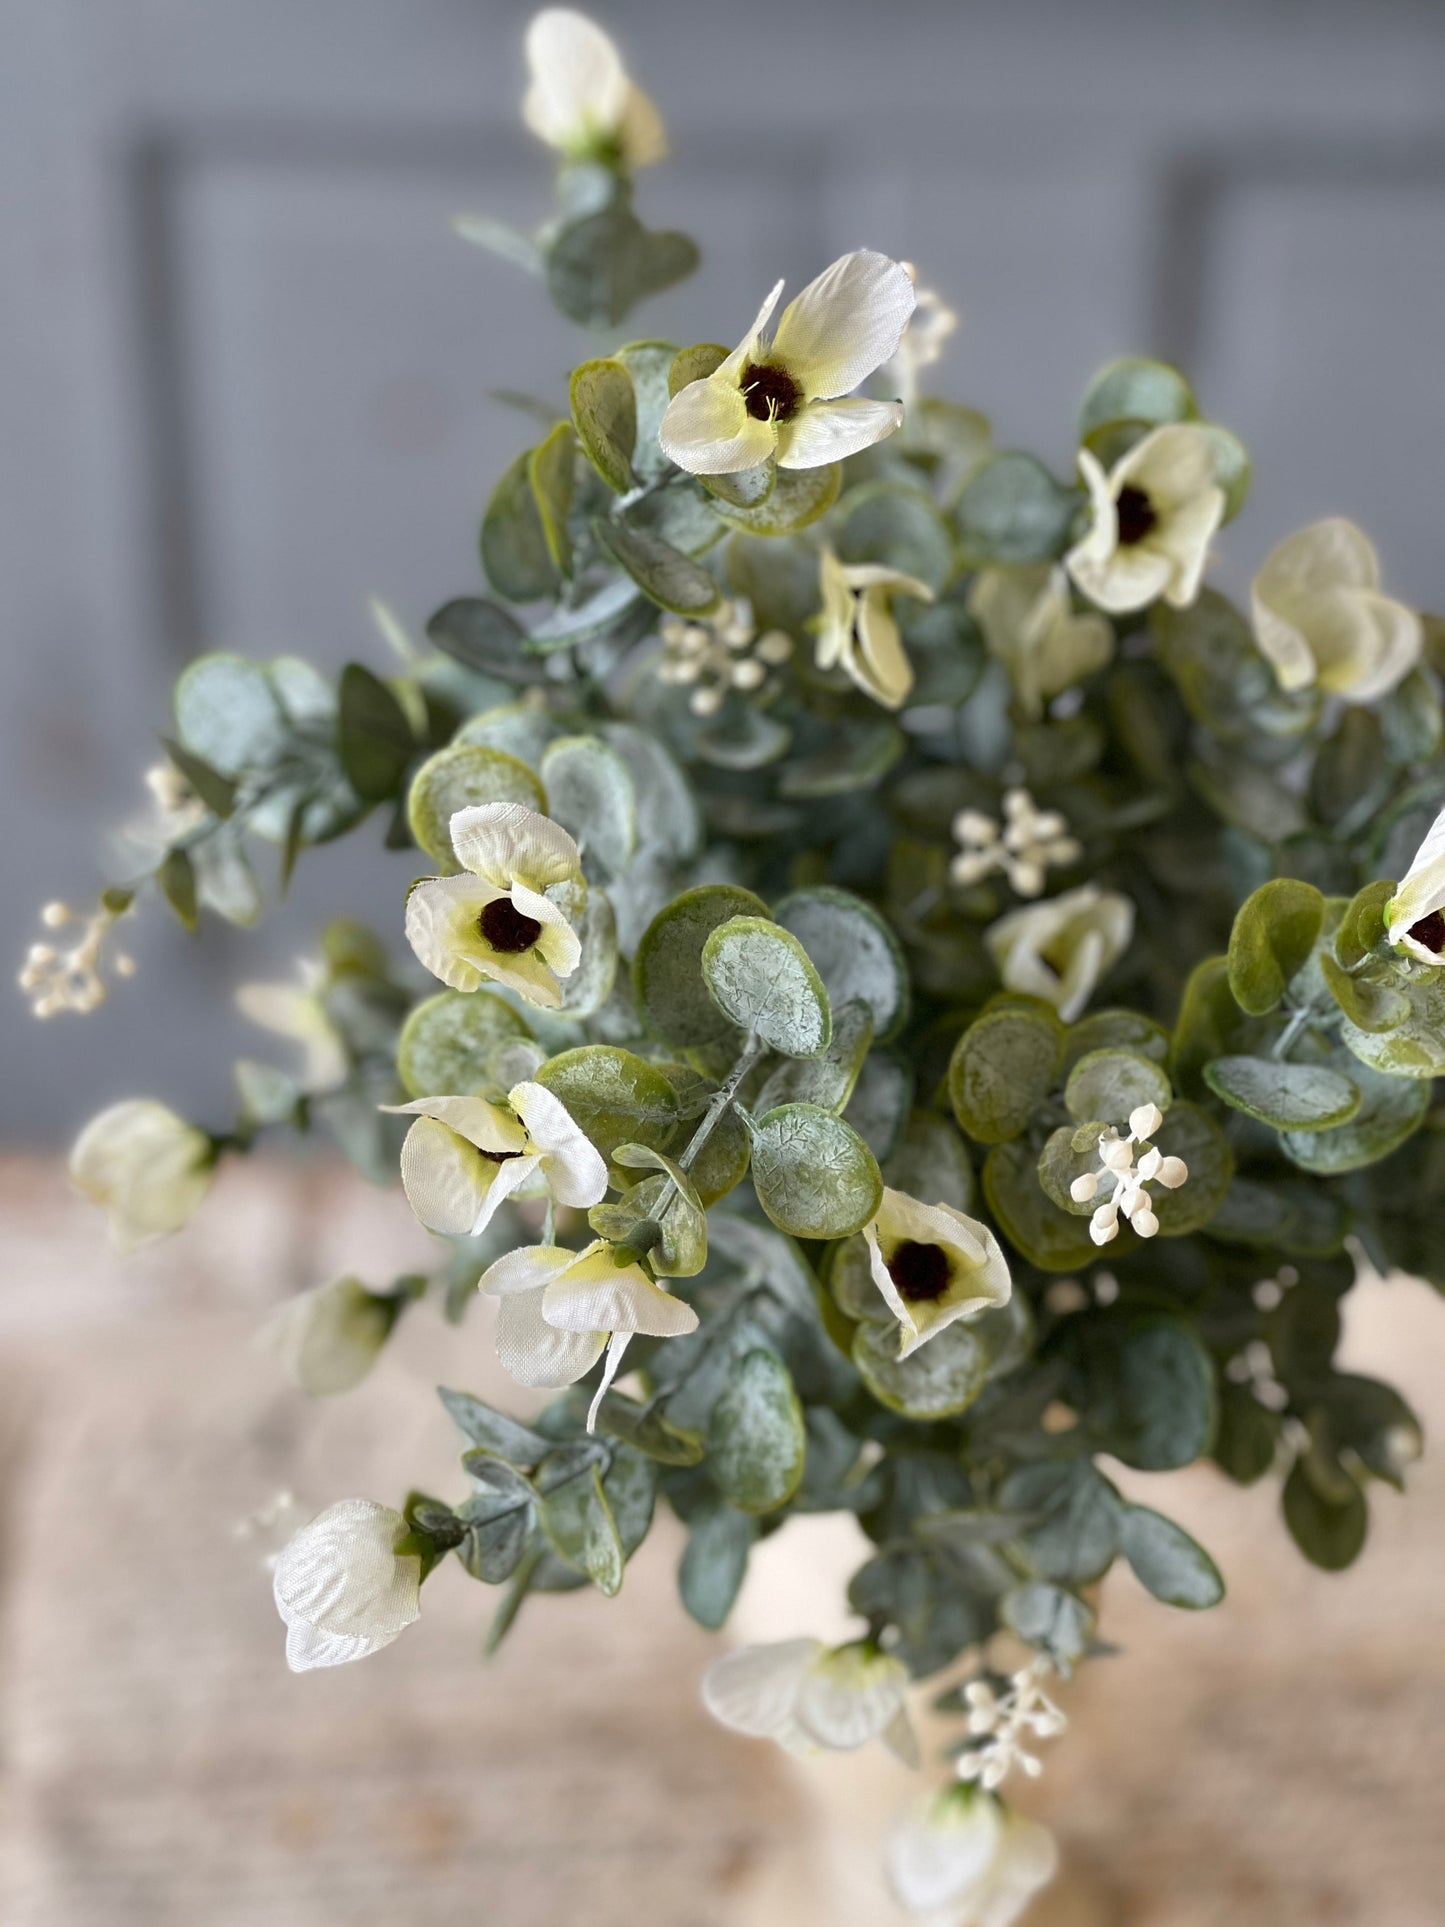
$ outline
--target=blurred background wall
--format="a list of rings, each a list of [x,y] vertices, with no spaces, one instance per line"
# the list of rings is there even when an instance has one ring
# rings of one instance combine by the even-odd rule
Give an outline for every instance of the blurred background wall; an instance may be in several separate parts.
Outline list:
[[[517,272],[457,240],[448,217],[472,209],[531,225],[547,208],[551,160],[518,124],[525,5],[481,0],[0,0],[0,594],[0,783],[9,953],[17,966],[46,897],[85,901],[99,877],[100,824],[139,802],[174,671],[199,648],[385,660],[364,602],[379,593],[416,629],[439,601],[478,586],[474,531],[485,493],[529,426],[487,393],[501,385],[563,400],[565,370],[591,349]],[[1241,584],[1275,539],[1317,514],[1348,511],[1378,536],[1391,588],[1426,607],[1444,603],[1445,387],[1445,9],[1435,0],[1009,0],[613,1],[599,9],[672,128],[675,161],[643,178],[644,216],[692,229],[705,250],[700,275],[642,311],[628,332],[734,340],[777,274],[796,287],[843,250],[864,244],[908,257],[964,314],[939,386],[991,414],[1001,445],[1027,444],[1065,472],[1076,398],[1093,367],[1116,352],[1151,351],[1183,362],[1210,413],[1242,431],[1255,457],[1255,501],[1222,542],[1221,576]],[[361,908],[394,937],[410,862],[369,830],[302,865],[290,905],[252,938],[213,928],[191,945],[156,912],[137,936],[142,971],[95,1016],[33,1024],[18,996],[0,999],[0,1130],[22,1143],[57,1140],[105,1099],[147,1089],[217,1123],[229,1110],[226,1060],[210,1029],[234,982],[284,965],[328,914]]]

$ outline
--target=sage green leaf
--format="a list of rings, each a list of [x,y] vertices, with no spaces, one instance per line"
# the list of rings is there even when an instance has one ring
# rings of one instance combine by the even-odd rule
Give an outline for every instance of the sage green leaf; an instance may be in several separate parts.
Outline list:
[[[1191,1102],[1176,1100],[1169,1109],[1153,1141],[1163,1155],[1181,1157],[1188,1167],[1189,1179],[1174,1191],[1156,1185],[1151,1192],[1153,1210],[1159,1222],[1160,1236],[1175,1237],[1187,1235],[1209,1224],[1227,1196],[1234,1173],[1234,1157],[1223,1131],[1208,1113]]]
[[[494,706],[468,718],[456,732],[452,742],[478,744],[503,751],[535,770],[547,746],[562,735],[562,729],[545,713],[525,701]]]
[[[421,766],[412,782],[408,798],[408,824],[416,844],[442,868],[454,872],[459,866],[450,839],[450,821],[455,812],[470,806],[494,802],[514,802],[545,814],[548,799],[536,775],[515,757],[477,744],[453,744],[436,752]]]
[[[1255,1483],[1272,1469],[1277,1449],[1280,1420],[1258,1404],[1252,1389],[1225,1382],[1220,1387],[1218,1427],[1213,1452],[1214,1460],[1229,1478],[1242,1485]]]
[[[973,569],[990,565],[1041,561],[1060,556],[1068,545],[1083,497],[1079,491],[1062,485],[1034,457],[1020,452],[1004,452],[982,463],[967,481],[954,506],[962,565]]]
[[[636,793],[626,764],[616,750],[594,735],[565,736],[551,743],[542,755],[539,772],[548,801],[548,814],[570,832],[583,854],[596,856],[610,875],[617,876],[627,867],[637,846]]]
[[[602,1468],[594,1462],[588,1474],[576,1476],[553,1489],[539,1502],[538,1517],[548,1540],[559,1557],[591,1580],[606,1597],[614,1597],[621,1588],[624,1566],[623,1546],[603,1487]]]
[[[173,697],[177,731],[181,745],[224,776],[235,777],[246,771],[271,767],[285,748],[287,734],[285,717],[270,679],[261,667],[235,655],[215,654],[202,656],[182,670]]]
[[[576,437],[570,422],[560,422],[529,456],[528,474],[549,556],[562,575],[569,578],[573,572],[573,549],[568,524],[573,498]]]
[[[727,578],[733,592],[749,600],[760,632],[775,627],[797,636],[817,610],[819,602],[819,565],[816,551],[809,540],[798,538],[752,538],[734,534],[728,541],[726,555]]]
[[[786,1059],[772,1069],[753,1102],[760,1112],[788,1103],[806,1103],[841,1115],[851,1096],[869,1049],[873,1028],[872,1010],[862,999],[833,1004],[833,1033],[828,1048],[818,1057]]]
[[[1319,1131],[1348,1121],[1359,1109],[1362,1101],[1359,1089],[1341,1073],[1316,1064],[1300,1064],[1251,1056],[1226,1056],[1211,1061],[1203,1071],[1210,1088],[1234,1109],[1278,1129],[1299,1132]]]
[[[614,493],[622,494],[634,486],[631,458],[637,431],[637,404],[632,378],[623,362],[607,357],[582,363],[571,375],[570,398],[573,421],[583,453]]]
[[[673,359],[668,372],[669,398],[674,397],[684,388],[713,374],[730,352],[719,343],[700,343],[680,350]]]
[[[1229,986],[1241,1008],[1252,1015],[1265,1015],[1278,1006],[1291,980],[1308,960],[1324,923],[1325,899],[1315,886],[1288,878],[1277,878],[1255,890],[1236,914],[1228,948]]]
[[[678,1101],[673,1086],[657,1068],[628,1051],[612,1046],[586,1045],[555,1055],[536,1072],[535,1081],[559,1098],[578,1125],[602,1155],[610,1160],[617,1146],[636,1141],[659,1149],[671,1140],[678,1122]]]
[[[1075,1201],[1070,1188],[1079,1177],[1087,1175],[1098,1177],[1100,1171],[1099,1140],[1108,1127],[1103,1119],[1097,1119],[1080,1126],[1065,1125],[1053,1130],[1046,1142],[1037,1164],[1040,1186],[1056,1206],[1073,1216],[1090,1217],[1100,1199],[1092,1197],[1085,1201]]]
[[[1079,1122],[1100,1119],[1109,1124],[1124,1125],[1134,1109],[1151,1103],[1166,1112],[1172,1102],[1172,1087],[1166,1074],[1154,1059],[1132,1049],[1102,1048],[1087,1053],[1074,1064],[1065,1088],[1065,1103],[1071,1115]]]
[[[1353,972],[1385,938],[1385,908],[1399,886],[1394,881],[1376,881],[1367,885],[1356,894],[1343,913],[1335,933],[1335,955],[1342,969]]]
[[[810,1104],[792,1102],[766,1113],[752,1129],[752,1180],[761,1206],[775,1225],[795,1237],[839,1239],[859,1230],[875,1215],[882,1196],[882,1177],[872,1152],[852,1128],[826,1110]]]
[[[791,893],[776,906],[775,920],[798,939],[812,961],[835,1007],[854,999],[863,999],[871,1009],[876,1043],[890,1042],[903,1028],[909,1011],[909,985],[906,961],[895,933],[881,914],[861,898],[848,891],[830,886],[818,886]]]
[[[931,1112],[915,1109],[905,1126],[898,1145],[883,1164],[885,1182],[927,1204],[941,1203],[968,1214],[974,1210],[977,1186],[966,1145],[951,1121]]]
[[[493,1091],[488,1068],[497,1045],[531,1037],[527,1023],[503,998],[483,991],[468,994],[445,990],[414,1007],[403,1026],[397,1047],[397,1072],[409,1096],[454,1095],[487,1095]]]
[[[1339,1495],[1321,1493],[1309,1475],[1305,1459],[1299,1459],[1289,1474],[1283,1488],[1283,1516],[1292,1537],[1309,1562],[1326,1571],[1341,1571],[1352,1564],[1363,1548],[1368,1529],[1368,1508],[1363,1492],[1352,1483]]]
[[[705,1210],[690,1176],[676,1161],[646,1144],[620,1145],[613,1154],[613,1163],[627,1170],[651,1170],[661,1174],[631,1188],[623,1200],[628,1203],[646,1190],[647,1198],[638,1200],[663,1234],[648,1256],[658,1276],[685,1277],[701,1272],[707,1258],[707,1222]]]
[[[1086,1017],[1071,1027],[1067,1034],[1063,1069],[1068,1073],[1083,1056],[1093,1051],[1121,1049],[1135,1052],[1161,1064],[1167,1064],[1170,1052],[1170,1033],[1158,1022],[1126,1009],[1104,1009]]]
[[[678,353],[675,344],[659,339],[645,339],[626,344],[617,350],[615,357],[626,367],[633,382],[637,409],[637,432],[632,455],[632,467],[640,483],[656,480],[669,472],[672,466],[660,447],[659,434],[660,424],[670,399],[669,375]]]
[[[601,732],[627,766],[635,792],[639,845],[680,860],[696,855],[702,839],[701,817],[690,783],[672,754],[648,732],[630,723],[608,723]]]
[[[438,1396],[455,1423],[473,1445],[495,1454],[512,1466],[525,1471],[532,1471],[552,1449],[552,1441],[506,1416],[469,1394],[439,1386]]]
[[[692,617],[705,616],[717,607],[720,597],[715,579],[703,566],[652,533],[620,522],[596,518],[592,527],[600,544],[650,600],[665,610]]]
[[[1445,716],[1438,684],[1422,666],[1416,666],[1390,691],[1378,700],[1377,713],[1383,729],[1386,752],[1393,764],[1405,768],[1433,761],[1439,754],[1445,734]]]
[[[1292,692],[1282,690],[1272,667],[1259,651],[1249,621],[1220,593],[1205,587],[1191,606],[1180,611],[1160,602],[1150,611],[1150,623],[1159,642],[1160,656],[1190,714],[1221,743],[1248,743],[1262,735],[1290,740],[1310,729],[1318,718],[1321,698],[1314,687]]]
[[[899,1358],[900,1329],[890,1314],[886,1323],[872,1319],[859,1323],[852,1339],[852,1360],[869,1391],[885,1407],[919,1423],[949,1418],[967,1409],[983,1391],[991,1368],[988,1348],[974,1323],[958,1320],[941,1328],[906,1359]]]
[[[779,795],[789,798],[816,798],[845,795],[875,787],[907,750],[907,738],[897,724],[885,717],[841,717],[833,727],[833,739],[827,749],[793,761],[780,773]]]
[[[338,723],[338,749],[341,765],[349,782],[363,800],[372,803],[397,795],[415,746],[412,731],[401,705],[384,683],[362,665],[350,662],[343,669],[339,686]]]
[[[1202,1069],[1209,1060],[1227,1054],[1247,1054],[1270,1047],[1278,1025],[1243,1015],[1230,989],[1227,959],[1223,956],[1204,959],[1193,969],[1186,984],[1172,1040],[1168,1066],[1174,1089],[1193,1099],[1209,1096]]]
[[[740,915],[713,929],[702,946],[702,973],[713,1002],[732,1023],[774,1049],[795,1057],[817,1056],[826,1048],[831,1038],[831,1014],[827,993],[807,953],[793,935],[764,917]]]
[[[770,1514],[792,1498],[802,1479],[806,1446],[803,1410],[783,1360],[772,1350],[754,1349],[735,1360],[708,1421],[706,1445],[708,1468],[719,1490],[733,1506],[748,1514]]]
[[[1047,1654],[1065,1678],[1084,1654],[1093,1635],[1095,1620],[1092,1609],[1075,1595],[1046,1581],[1033,1581],[1010,1590],[999,1602],[999,1618],[1023,1641]]]
[[[463,597],[447,602],[430,617],[426,626],[427,637],[437,649],[477,673],[501,678],[510,682],[530,682],[536,674],[535,665],[526,659],[527,631],[503,608],[482,597]]]
[[[567,917],[579,939],[582,952],[577,968],[561,982],[561,1015],[568,1018],[589,1017],[601,1010],[613,993],[619,961],[616,922],[610,900],[605,891],[571,882],[552,886],[551,896]]]
[[[1167,364],[1150,358],[1129,356],[1110,361],[1090,381],[1080,407],[1078,434],[1081,442],[1104,425],[1119,422],[1139,423],[1151,428],[1162,424],[1195,420],[1198,411],[1193,392],[1184,376]]]
[[[841,1115],[862,1136],[881,1163],[895,1152],[905,1131],[914,1094],[914,1073],[911,1061],[896,1051],[874,1049],[864,1058],[855,1087]]]
[[[731,1035],[734,1027],[709,994],[703,974],[702,955],[708,938],[717,928],[739,917],[767,918],[766,905],[750,892],[729,884],[704,885],[677,897],[653,918],[637,947],[633,965],[634,983],[644,1020],[656,1034],[681,1047],[716,1044]]]
[[[834,528],[834,547],[844,564],[878,563],[924,582],[937,593],[943,589],[954,572],[954,545],[947,525],[928,495],[916,487],[883,480],[851,490],[839,505]]]
[[[1388,1032],[1407,1022],[1413,1013],[1410,997],[1386,978],[1383,967],[1378,964],[1354,976],[1338,964],[1327,950],[1315,958],[1325,985],[1350,1022],[1359,1030],[1375,1033]]]
[[[1084,1313],[1064,1321],[1059,1348],[1069,1373],[1064,1395],[1099,1446],[1139,1471],[1176,1470],[1205,1455],[1211,1448],[1216,1420],[1216,1393],[1213,1362],[1191,1324],[1164,1312],[1113,1308],[1107,1311]]]
[[[167,850],[156,873],[157,884],[178,919],[187,931],[195,931],[198,920],[198,908],[196,875],[192,860],[186,849],[176,846]]]
[[[1193,1610],[1207,1609],[1219,1603],[1224,1595],[1224,1582],[1214,1561],[1185,1530],[1156,1511],[1132,1504],[1122,1507],[1121,1549],[1139,1581],[1153,1596],[1170,1605]]]
[[[1365,1168],[1392,1154],[1422,1126],[1430,1107],[1431,1084],[1428,1078],[1395,1075],[1377,1070],[1341,1049],[1329,1060],[1358,1090],[1362,1101],[1349,1120],[1336,1128],[1314,1132],[1287,1131],[1281,1134],[1280,1147],[1294,1165],[1317,1176],[1330,1177]]]
[[[705,1445],[700,1434],[673,1425],[662,1411],[653,1406],[644,1406],[615,1390],[609,1390],[598,1411],[597,1430],[606,1436],[620,1439],[656,1463],[677,1466],[694,1466],[702,1460]]]
[[[778,470],[773,489],[760,504],[746,508],[718,498],[714,504],[717,515],[732,528],[744,534],[775,537],[793,534],[815,522],[832,508],[837,499],[842,479],[842,465],[834,463],[815,468]]]
[[[1398,990],[1406,1005],[1405,1014],[1385,1031],[1369,1030],[1347,1019],[1341,1026],[1340,1039],[1360,1061],[1385,1074],[1402,1079],[1429,1079],[1445,1073],[1445,986],[1439,973],[1431,970],[1426,975],[1398,983]]]
[[[616,577],[574,608],[560,608],[535,626],[526,645],[531,655],[546,655],[598,640],[636,641],[651,628],[654,618],[640,597],[636,584],[628,577]],[[535,665],[528,665],[527,681],[535,680]]]
[[[237,784],[214,768],[201,757],[189,751],[173,738],[163,736],[162,741],[169,759],[211,814],[222,820],[229,818],[234,810],[237,793]]]
[[[697,248],[688,236],[677,231],[655,232],[645,229],[627,204],[619,200],[561,228],[546,251],[545,272],[549,295],[561,312],[586,327],[615,328],[640,301],[684,278],[697,267]]]
[[[735,1109],[730,1109],[717,1121],[689,1168],[690,1177],[704,1206],[709,1207],[731,1191],[747,1172],[751,1154],[751,1139]],[[680,1115],[684,1128],[677,1141],[683,1145],[719,1087],[714,1081],[681,1064],[662,1064],[657,1067],[672,1084],[679,1100]]]
[[[559,582],[531,477],[532,450],[519,455],[505,472],[489,500],[483,516],[479,543],[482,566],[492,590],[512,602],[527,602],[553,596]]]
[[[1055,1203],[1041,1185],[1037,1160],[1025,1141],[1016,1140],[994,1146],[983,1165],[982,1182],[988,1206],[1007,1242],[1039,1269],[1052,1272],[1076,1271],[1092,1262],[1097,1255],[1083,1220]],[[1134,1234],[1123,1225],[1111,1249],[1115,1253],[1133,1248]]]
[[[961,1128],[978,1143],[1000,1144],[1019,1135],[1055,1085],[1063,1052],[1064,1030],[1052,1008],[1040,1001],[1019,999],[987,1010],[962,1034],[949,1061],[948,1095]]]
[[[1350,835],[1372,819],[1393,790],[1395,775],[1385,751],[1384,735],[1379,721],[1371,710],[1353,704],[1345,708],[1333,732],[1318,746],[1310,778],[1310,800],[1316,816],[1342,837]]]
[[[700,475],[694,479],[706,492],[736,508],[748,510],[760,507],[773,494],[780,471],[770,459],[749,469],[713,475]]]
[[[1222,522],[1226,525],[1237,516],[1248,497],[1252,476],[1251,462],[1246,446],[1234,432],[1215,422],[1205,422],[1200,425],[1212,444],[1215,481],[1224,493],[1225,501]]]
[[[1017,1536],[1018,1547],[1030,1573],[1037,1578],[1073,1587],[1094,1583],[1106,1573],[1119,1550],[1121,1505],[1116,1494],[1087,1458],[1022,1466],[1009,1474],[998,1487],[998,1503],[1004,1510],[1033,1516],[1033,1524]]]
[[[720,1504],[703,1509],[690,1520],[688,1540],[679,1566],[679,1592],[686,1611],[699,1624],[709,1630],[719,1630],[726,1621],[742,1585],[757,1529],[750,1517],[731,1506]]]

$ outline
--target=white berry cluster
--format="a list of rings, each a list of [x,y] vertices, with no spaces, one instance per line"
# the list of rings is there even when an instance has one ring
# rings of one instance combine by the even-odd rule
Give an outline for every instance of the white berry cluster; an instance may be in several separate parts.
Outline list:
[[[992,873],[1001,873],[1019,896],[1031,898],[1043,894],[1049,869],[1075,862],[1081,854],[1081,844],[1070,834],[1066,818],[1056,810],[1039,810],[1027,789],[1013,787],[1004,793],[1002,823],[979,810],[967,809],[954,816],[952,834],[961,849],[951,862],[950,875],[956,883],[966,886],[976,884]]]
[[[1094,1200],[1104,1180],[1112,1180],[1111,1193],[1096,1206],[1090,1221],[1090,1239],[1100,1247],[1117,1237],[1121,1214],[1140,1237],[1154,1237],[1160,1227],[1146,1186],[1155,1182],[1170,1190],[1179,1188],[1188,1178],[1188,1167],[1182,1158],[1162,1154],[1156,1146],[1143,1151],[1136,1162],[1136,1152],[1158,1131],[1164,1119],[1158,1107],[1150,1102],[1131,1111],[1129,1118],[1130,1134],[1122,1139],[1113,1127],[1100,1135],[1098,1149],[1102,1171],[1082,1173],[1070,1186],[1070,1195],[1077,1204]]]
[[[961,1754],[957,1768],[959,1779],[978,1782],[987,1790],[994,1791],[1016,1766],[1032,1779],[1040,1775],[1043,1763],[1025,1747],[1026,1740],[1053,1738],[1067,1727],[1067,1718],[1042,1689],[1042,1681],[1051,1669],[1048,1659],[1041,1656],[1011,1677],[1007,1691],[997,1695],[983,1679],[971,1681],[964,1690],[968,1708],[968,1733],[984,1743]]]
[[[705,717],[717,714],[731,689],[753,695],[767,684],[771,670],[790,660],[794,642],[784,631],[773,629],[758,637],[750,603],[743,597],[724,602],[709,621],[689,621],[676,616],[665,617],[659,628],[665,654],[658,673],[664,682],[693,687],[689,705],[694,714]]]
[[[41,912],[41,923],[49,930],[58,930],[78,921],[79,929],[68,946],[39,942],[30,946],[18,980],[20,988],[28,995],[34,1015],[43,1019],[64,1011],[88,1013],[105,1000],[106,987],[102,972],[105,944],[117,915],[103,905],[85,919],[67,905],[58,901],[47,904]],[[125,978],[134,972],[134,961],[126,954],[116,954],[111,965],[117,975]]]

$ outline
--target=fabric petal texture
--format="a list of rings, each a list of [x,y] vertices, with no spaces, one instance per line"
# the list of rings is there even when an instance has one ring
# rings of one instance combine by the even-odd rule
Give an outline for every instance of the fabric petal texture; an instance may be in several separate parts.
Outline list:
[[[607,1164],[558,1098],[537,1083],[525,1081],[512,1088],[508,1101],[523,1121],[541,1155],[549,1190],[560,1205],[581,1209],[590,1208],[604,1197],[607,1187]]]
[[[407,1530],[403,1515],[366,1499],[348,1499],[328,1508],[295,1535],[278,1557],[272,1586],[278,1611],[290,1629],[303,1629],[294,1642],[288,1634],[288,1661],[296,1671],[362,1658],[390,1643],[419,1616],[420,1560],[414,1555],[397,1555],[395,1547]]]
[[[107,1210],[111,1240],[117,1249],[126,1252],[183,1227],[204,1199],[212,1180],[215,1158],[207,1134],[183,1120],[167,1106],[150,1099],[130,1099],[108,1107],[85,1125],[70,1152],[69,1174],[75,1189]]]
[[[542,1311],[543,1292],[531,1291],[501,1298],[498,1310],[495,1338],[498,1359],[513,1378],[525,1386],[555,1390],[574,1383],[594,1365],[606,1346],[608,1335],[605,1331],[563,1331],[547,1322]]]
[[[839,461],[887,438],[902,424],[904,410],[900,402],[859,398],[808,401],[791,420],[778,424],[776,447],[778,467],[788,469],[808,469]]]
[[[754,1737],[775,1737],[792,1723],[794,1706],[805,1669],[825,1650],[820,1640],[801,1638],[764,1645],[745,1646],[712,1662],[703,1678],[702,1697],[709,1712],[725,1726]]]
[[[676,1336],[697,1329],[697,1314],[688,1304],[659,1288],[637,1265],[617,1266],[608,1245],[597,1243],[587,1248],[548,1284],[542,1305],[545,1318],[558,1329],[624,1331],[663,1337]]]
[[[803,1671],[794,1703],[794,1716],[802,1730],[821,1746],[834,1750],[854,1750],[889,1729],[906,1703],[908,1670],[895,1658],[854,1645],[816,1656]]]
[[[998,1853],[1003,1833],[1001,1809],[994,1797],[970,1789],[950,1788],[911,1807],[891,1832],[887,1850],[887,1871],[894,1895],[911,1913],[926,1914],[964,1905],[984,1881]]]
[[[903,265],[887,256],[869,249],[842,256],[800,292],[784,311],[774,336],[773,350],[812,397],[832,398],[847,394],[894,355],[916,304],[914,286]]]
[[[773,455],[777,432],[773,422],[750,415],[740,388],[720,370],[714,375],[687,385],[670,401],[659,429],[659,442],[666,457],[692,474],[728,474],[759,466]]]
[[[457,859],[464,867],[504,890],[518,879],[539,892],[558,882],[582,879],[580,852],[573,838],[559,824],[519,803],[496,802],[459,809],[450,819],[449,832]]]
[[[1413,926],[1445,907],[1445,808],[1435,818],[1385,911],[1389,941],[1402,946],[1421,960],[1437,966],[1445,964],[1445,957],[1431,951],[1410,933]]]

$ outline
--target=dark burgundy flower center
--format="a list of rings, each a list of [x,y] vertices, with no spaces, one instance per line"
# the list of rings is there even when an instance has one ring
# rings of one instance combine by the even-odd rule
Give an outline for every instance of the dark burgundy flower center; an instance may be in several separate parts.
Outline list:
[[[506,1150],[491,1150],[484,1147],[477,1147],[483,1157],[499,1165],[504,1162],[523,1155],[522,1151]]]
[[[1409,936],[1436,955],[1445,955],[1445,912],[1436,910],[1410,927]]]
[[[505,954],[515,954],[530,949],[540,936],[542,925],[536,920],[518,911],[510,899],[504,895],[487,904],[479,916],[478,923],[480,934],[493,951]]]
[[[1126,486],[1121,489],[1116,502],[1118,538],[1120,545],[1130,545],[1142,542],[1157,524],[1158,516],[1147,493],[1133,486]]]
[[[773,364],[750,364],[744,368],[741,387],[748,413],[753,419],[787,421],[795,414],[802,399],[801,389],[785,368]]]
[[[898,1246],[887,1264],[888,1271],[901,1296],[911,1302],[933,1301],[944,1295],[950,1283],[950,1268],[946,1252],[940,1245],[909,1240]]]

